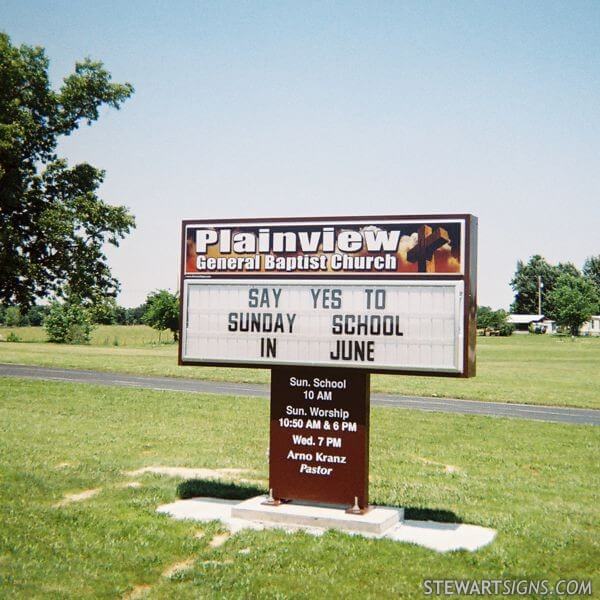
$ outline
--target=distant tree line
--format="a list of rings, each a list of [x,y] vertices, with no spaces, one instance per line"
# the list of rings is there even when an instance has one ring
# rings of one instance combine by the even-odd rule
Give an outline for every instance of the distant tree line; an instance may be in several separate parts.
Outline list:
[[[36,305],[24,310],[18,306],[7,306],[0,304],[0,324],[9,327],[36,326],[44,325],[50,342],[77,344],[88,343],[94,328],[98,325],[149,325],[160,332],[167,330],[173,334],[173,340],[177,340],[179,325],[179,296],[166,290],[158,290],[149,294],[144,303],[134,308],[120,307],[112,297],[104,298],[93,304],[73,294],[61,301],[57,300],[47,305]],[[14,334],[11,341],[19,341]]]
[[[588,257],[580,270],[572,263],[560,263],[553,265],[540,255],[534,255],[526,262],[518,261],[515,273],[510,283],[515,295],[514,300],[510,307],[510,312],[514,314],[540,314],[555,321],[561,327],[572,335],[578,336],[582,325],[594,315],[600,314],[600,255]],[[479,306],[477,313],[477,328],[485,334],[498,335],[510,335],[512,328],[507,322],[508,313],[503,310],[495,310],[486,306]]]
[[[99,324],[138,325],[144,323],[143,318],[147,310],[146,302],[134,308],[128,308],[120,306],[112,300],[101,308],[91,308],[90,311],[92,324]],[[24,309],[19,306],[7,306],[0,304],[0,325],[7,327],[42,326],[51,309],[51,304],[39,305],[34,305],[28,309]]]

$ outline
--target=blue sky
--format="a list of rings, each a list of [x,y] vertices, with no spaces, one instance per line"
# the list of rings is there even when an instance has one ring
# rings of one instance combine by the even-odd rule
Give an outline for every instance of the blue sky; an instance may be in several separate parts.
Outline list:
[[[122,282],[121,303],[138,305],[152,289],[177,286],[181,218],[471,212],[479,217],[479,303],[507,307],[513,296],[508,284],[518,260],[539,252],[552,262],[571,261],[580,267],[587,255],[600,254],[600,2],[90,2],[4,0],[0,8],[0,26],[15,42],[44,46],[51,61],[51,76],[56,85],[85,56],[103,60],[116,81],[131,81],[137,92],[119,111],[105,111],[99,122],[64,139],[60,151],[73,162],[87,161],[108,171],[101,195],[109,202],[129,205],[137,219],[138,229],[110,257],[113,270]]]

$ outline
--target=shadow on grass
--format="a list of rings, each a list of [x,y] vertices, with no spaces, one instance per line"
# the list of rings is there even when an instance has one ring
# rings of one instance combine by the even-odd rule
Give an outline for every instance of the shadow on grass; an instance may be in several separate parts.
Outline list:
[[[209,497],[227,499],[244,500],[256,496],[267,493],[267,490],[251,484],[223,482],[218,480],[191,479],[181,482],[177,487],[176,493],[179,498],[186,499],[196,497]]]
[[[177,487],[176,493],[179,498],[186,499],[197,497],[206,497],[236,500],[243,500],[268,493],[266,489],[251,484],[224,482],[218,480],[198,479],[192,479],[181,482]],[[440,509],[434,509],[419,507],[405,507],[405,518],[410,520],[431,521],[446,523],[462,523],[463,519],[451,511]]]
[[[434,509],[418,507],[405,507],[405,519],[412,520],[441,522],[446,523],[463,523],[463,519],[454,513],[454,512],[442,509]]]

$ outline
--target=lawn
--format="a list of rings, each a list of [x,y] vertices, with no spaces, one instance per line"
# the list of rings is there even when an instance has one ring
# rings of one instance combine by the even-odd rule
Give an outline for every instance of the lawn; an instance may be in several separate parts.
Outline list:
[[[569,338],[537,335],[514,335],[507,338],[478,338],[478,357],[477,376],[471,379],[395,376],[373,376],[372,391],[400,394],[464,398],[481,400],[561,406],[600,408],[600,338],[582,338],[573,340]],[[176,346],[172,344],[158,344],[158,334],[146,326],[102,326],[96,330],[90,346],[64,346],[37,342],[23,343],[0,343],[0,363],[13,363],[153,375],[196,378],[219,381],[268,383],[269,370],[192,367],[179,367],[176,363]],[[12,330],[24,340],[44,340],[42,328],[18,328]],[[0,329],[0,335],[6,338],[9,329]]]
[[[160,332],[145,325],[126,326],[122,325],[99,325],[93,330],[90,346],[111,347],[121,346],[134,347],[152,346],[161,343],[172,345],[173,336],[171,332],[166,331]],[[0,340],[6,340],[11,333],[19,337],[22,342],[47,342],[47,337],[44,327],[0,327]]]
[[[497,528],[497,540],[481,551],[440,554],[419,547],[382,540],[369,540],[331,532],[320,538],[276,531],[239,533],[215,549],[208,542],[220,531],[218,523],[176,522],[154,512],[157,505],[174,500],[177,479],[148,474],[134,478],[142,487],[123,487],[134,479],[123,472],[151,465],[248,469],[247,475],[266,488],[267,465],[268,403],[261,399],[134,390],[0,378],[0,598],[45,598],[118,597],[135,589],[148,598],[288,598],[333,597],[354,598],[421,597],[423,578],[592,578],[598,587],[600,505],[598,499],[600,428],[378,408],[373,408],[371,438],[371,498],[374,503],[408,507],[409,517],[444,513],[448,519]],[[98,493],[88,499],[57,507],[65,495],[93,489]],[[188,570],[166,577],[169,566],[187,560]]]

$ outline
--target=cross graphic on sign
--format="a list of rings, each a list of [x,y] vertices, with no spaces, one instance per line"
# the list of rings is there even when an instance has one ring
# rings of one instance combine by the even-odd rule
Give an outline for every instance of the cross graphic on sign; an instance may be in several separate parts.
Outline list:
[[[418,230],[418,244],[408,251],[407,256],[408,261],[414,263],[418,263],[418,272],[435,272],[434,261],[434,252],[442,246],[450,241],[449,235],[445,229],[438,227],[433,231],[431,227],[427,225],[421,225]]]

